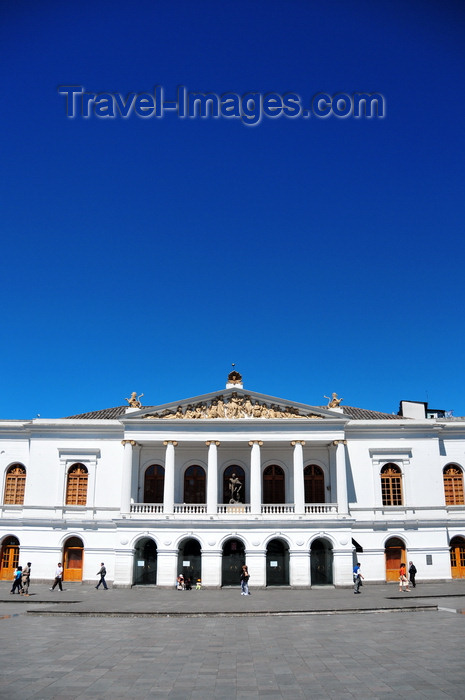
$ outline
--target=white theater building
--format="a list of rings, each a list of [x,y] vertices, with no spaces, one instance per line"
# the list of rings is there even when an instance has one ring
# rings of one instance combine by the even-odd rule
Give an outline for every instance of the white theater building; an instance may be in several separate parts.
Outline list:
[[[58,560],[64,562],[65,581],[93,581],[102,561],[114,586],[148,585],[173,588],[178,572],[207,587],[238,585],[241,564],[248,563],[251,587],[284,586],[351,585],[354,558],[362,563],[365,579],[378,583],[397,579],[400,560],[416,563],[418,580],[433,581],[465,577],[465,513],[463,471],[465,467],[465,419],[446,417],[421,403],[403,402],[403,416],[344,406],[335,394],[327,407],[302,404],[245,390],[238,372],[230,372],[226,389],[161,406],[141,407],[134,394],[130,404],[62,419],[0,420],[0,510],[1,580],[11,579],[15,565],[32,562],[34,580],[51,580]]]

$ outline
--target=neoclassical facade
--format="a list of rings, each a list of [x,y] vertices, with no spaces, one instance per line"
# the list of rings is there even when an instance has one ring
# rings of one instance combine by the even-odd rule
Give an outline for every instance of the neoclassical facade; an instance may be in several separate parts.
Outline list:
[[[241,564],[248,563],[251,587],[286,586],[351,585],[354,559],[362,562],[365,578],[372,582],[397,581],[399,562],[413,560],[418,570],[418,579],[434,581],[465,577],[465,508],[463,470],[465,466],[465,419],[392,415],[343,405],[334,393],[325,407],[301,404],[245,390],[239,373],[231,371],[225,389],[163,406],[143,406],[134,392],[125,405],[61,419],[0,420],[1,517],[0,522],[0,579],[11,579],[14,566],[32,561],[35,580],[51,580],[57,561],[63,561],[65,581],[93,581],[103,560],[114,586],[149,585],[173,587],[178,573],[205,587],[238,586]]]

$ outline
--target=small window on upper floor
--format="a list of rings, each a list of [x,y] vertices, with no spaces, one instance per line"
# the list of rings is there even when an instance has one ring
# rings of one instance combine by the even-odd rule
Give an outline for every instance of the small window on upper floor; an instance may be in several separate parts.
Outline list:
[[[87,495],[88,473],[87,468],[82,464],[75,464],[70,467],[68,472],[66,496],[66,505],[86,505],[87,501]]]
[[[464,494],[463,473],[461,468],[456,465],[450,464],[443,468],[443,478],[445,498],[445,505],[464,505]]]
[[[5,481],[4,500],[4,504],[15,505],[22,505],[24,502],[24,498],[26,478],[26,470],[24,466],[20,464],[13,464],[7,471]]]
[[[400,468],[396,464],[389,463],[384,466],[381,471],[381,478],[382,500],[384,506],[398,506],[403,505],[402,492],[402,476]]]

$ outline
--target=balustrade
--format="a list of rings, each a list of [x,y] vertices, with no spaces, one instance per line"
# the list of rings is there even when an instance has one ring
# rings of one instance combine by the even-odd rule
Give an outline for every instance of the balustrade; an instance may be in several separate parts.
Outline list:
[[[262,504],[261,509],[261,514],[294,514],[295,510],[294,504]]]
[[[217,515],[248,515],[252,512],[251,505],[238,503],[239,504],[217,504],[216,511]],[[130,513],[136,515],[148,514],[153,515],[166,513],[163,504],[143,503],[132,503],[130,506]],[[295,505],[291,503],[287,504],[261,504],[261,514],[270,515],[292,515],[296,514]],[[207,504],[174,504],[174,515],[200,515],[207,514]],[[338,514],[338,505],[334,503],[321,504],[305,504],[305,515]]]
[[[205,514],[207,511],[207,504],[174,504],[174,514]]]
[[[163,504],[159,504],[143,503],[144,504],[137,503],[133,503],[130,507],[130,512],[139,514],[144,513],[152,513],[150,514],[159,513],[163,513],[164,509]]]
[[[305,504],[305,514],[312,514],[333,513],[338,513],[338,508],[337,504],[331,503],[325,504]]]

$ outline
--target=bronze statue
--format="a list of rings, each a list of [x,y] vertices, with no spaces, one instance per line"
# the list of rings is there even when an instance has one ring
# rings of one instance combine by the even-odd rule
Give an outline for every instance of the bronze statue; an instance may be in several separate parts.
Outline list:
[[[242,483],[235,473],[233,473],[229,480],[229,486],[230,498],[229,503],[231,504],[240,503],[241,501],[240,492],[242,488]]]

